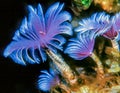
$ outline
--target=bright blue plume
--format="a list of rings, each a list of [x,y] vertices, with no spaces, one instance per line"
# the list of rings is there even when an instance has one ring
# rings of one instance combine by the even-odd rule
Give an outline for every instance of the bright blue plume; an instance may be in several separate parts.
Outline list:
[[[46,55],[45,50],[46,48],[52,50],[50,51],[56,52],[57,49],[62,50],[62,46],[66,41],[64,37],[62,36],[63,34],[68,35],[72,35],[72,27],[70,23],[68,22],[72,19],[70,14],[66,11],[62,11],[64,4],[56,3],[55,3],[47,10],[45,14],[43,14],[43,11],[41,6],[39,3],[37,8],[33,8],[33,7],[29,5],[28,7],[29,11],[29,16],[24,18],[20,27],[15,33],[13,40],[7,47],[4,52],[4,56],[6,57],[8,56],[10,57],[17,63],[24,65],[27,63],[32,63],[30,64],[38,63],[46,61]]]
[[[48,92],[46,91],[50,91],[51,88],[56,86],[60,81],[56,73],[51,69],[50,68],[49,72],[45,70],[41,71],[42,74],[39,76],[38,84],[38,88],[43,91]]]

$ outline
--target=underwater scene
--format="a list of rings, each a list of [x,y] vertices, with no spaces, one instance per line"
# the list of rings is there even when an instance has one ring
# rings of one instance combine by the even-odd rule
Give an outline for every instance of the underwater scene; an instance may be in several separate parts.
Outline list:
[[[16,91],[11,91],[14,93],[120,93],[120,0],[40,0],[28,1],[30,0],[24,1],[25,0],[19,1],[15,1],[13,5],[16,5],[16,9],[13,7],[14,13],[11,15],[14,20],[14,25],[9,25],[11,29],[6,30],[7,35],[3,34],[4,38],[6,38],[2,47],[1,48],[1,52],[2,58],[5,62],[4,69],[8,67],[11,69],[14,67],[13,71],[15,71],[15,75],[22,79],[15,79],[17,82],[25,82],[21,85],[14,86],[13,90],[16,89]],[[21,90],[24,86],[28,86],[25,92]],[[4,91],[1,93],[9,93]],[[0,70],[3,70],[2,65]],[[23,81],[22,78],[27,78]],[[27,83],[27,80],[32,82]],[[17,13],[18,17],[14,14]],[[10,66],[11,63],[14,66]],[[29,87],[30,83],[32,87]],[[9,87],[12,82],[10,82]],[[8,71],[11,76],[10,72]]]

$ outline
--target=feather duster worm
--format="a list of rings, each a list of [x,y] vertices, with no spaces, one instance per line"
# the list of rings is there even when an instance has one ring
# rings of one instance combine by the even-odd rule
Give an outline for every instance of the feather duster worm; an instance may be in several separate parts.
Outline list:
[[[93,34],[97,36],[100,35],[105,32],[111,27],[110,21],[109,18],[111,17],[104,12],[100,12],[102,13],[97,13],[93,14],[90,18],[86,18],[82,19],[79,23],[79,25],[76,29],[75,27],[75,32],[81,32],[82,33],[87,31],[91,31],[91,33],[95,33]]]
[[[110,23],[112,23],[111,27],[109,28],[111,29],[109,29],[104,33],[101,35],[111,40],[112,45],[114,49],[119,50],[119,46],[117,38],[118,38],[120,30],[120,26],[119,28],[120,22],[119,23],[120,20],[120,13],[118,13],[114,15],[111,19]]]
[[[60,81],[58,75],[51,69],[50,68],[49,72],[45,70],[41,71],[42,74],[39,76],[38,84],[38,88],[41,90],[46,92],[51,90],[51,89],[57,85],[59,85]]]
[[[117,37],[119,32],[120,32],[120,26],[119,28],[120,22],[119,23],[120,20],[120,13],[118,13],[115,15],[110,19],[108,19],[112,21],[108,22],[112,24],[110,28],[111,29],[109,29],[102,35],[105,37],[112,40],[116,38]]]
[[[95,39],[94,41],[95,36],[94,38],[93,33],[90,34],[87,32],[88,33],[78,34],[77,38],[74,38],[70,39],[67,47],[65,51],[65,53],[69,54],[69,56],[77,60],[81,60],[89,56],[90,56],[93,51]]]
[[[37,8],[33,8],[32,6],[28,6],[29,12],[30,12],[28,18],[25,17],[20,27],[16,32],[13,38],[13,40],[7,47],[4,52],[4,55],[5,57],[10,56],[16,63],[24,65],[27,63],[25,62],[32,63],[30,64],[38,63],[46,61],[46,57],[45,48],[49,49],[52,51],[56,52],[57,49],[62,50],[62,46],[65,42],[66,41],[64,37],[60,34],[63,34],[72,35],[72,27],[70,23],[67,21],[71,21],[71,17],[69,13],[66,11],[62,11],[64,4],[56,3],[55,2],[46,12],[44,16],[42,8],[40,4],[38,4]]]

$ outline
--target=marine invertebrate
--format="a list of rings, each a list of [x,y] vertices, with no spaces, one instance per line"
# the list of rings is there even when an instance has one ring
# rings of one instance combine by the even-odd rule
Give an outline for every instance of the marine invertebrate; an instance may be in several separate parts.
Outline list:
[[[66,11],[62,11],[64,4],[56,3],[53,5],[52,5],[46,12],[44,16],[42,8],[40,4],[38,4],[37,8],[33,8],[33,7],[29,5],[28,8],[30,13],[29,14],[28,19],[25,17],[20,27],[15,33],[13,40],[7,47],[4,52],[4,56],[6,57],[9,56],[17,63],[24,65],[29,62],[30,64],[38,63],[46,61],[46,55],[45,50],[46,48],[51,50],[52,51],[56,52],[56,49],[62,50],[62,46],[65,42],[65,38],[61,35],[63,34],[72,35],[72,27],[70,23],[67,21],[71,21],[71,15]]]
[[[90,56],[93,51],[94,45],[95,39],[94,41],[95,37],[92,32],[91,34],[88,32],[87,32],[83,34],[79,34],[78,33],[77,38],[73,38],[69,40],[69,43],[66,49],[65,48],[65,53],[69,54],[69,56],[77,60],[81,60],[89,56]]]
[[[104,12],[99,12],[101,13],[94,13],[91,17],[82,19],[79,23],[79,26],[75,28],[75,32],[79,32],[82,33],[88,31],[93,31],[90,33],[95,33],[93,34],[97,36],[102,34],[105,33],[111,26],[110,21],[109,17],[110,19],[110,15],[108,15]]]
[[[110,28],[111,29],[109,29],[104,33],[101,35],[103,36],[109,39],[110,39],[111,42],[114,49],[119,50],[119,46],[118,41],[119,39],[118,38],[120,30],[120,26],[119,28],[120,23],[119,22],[120,18],[118,17],[120,17],[120,13],[116,13],[111,19],[110,23],[112,24]]]
[[[47,91],[45,92],[49,91],[54,87],[60,83],[60,81],[58,75],[51,69],[50,68],[49,72],[45,70],[42,70],[41,73],[42,73],[39,77],[38,84],[38,88],[43,91]]]
[[[112,20],[109,22],[112,24],[110,28],[111,29],[109,29],[102,35],[105,37],[112,40],[116,38],[117,38],[117,37],[119,33],[120,29],[119,24],[120,26],[119,20],[120,20],[119,16],[120,18],[120,14],[118,13],[117,13],[110,19],[108,20]]]

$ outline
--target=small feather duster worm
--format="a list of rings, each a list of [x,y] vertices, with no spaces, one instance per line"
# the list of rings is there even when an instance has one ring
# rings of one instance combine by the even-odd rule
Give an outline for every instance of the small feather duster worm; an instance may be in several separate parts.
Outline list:
[[[79,23],[79,25],[75,30],[75,32],[83,32],[81,33],[88,31],[92,31],[93,34],[94,32],[96,36],[101,34],[105,32],[110,28],[111,24],[109,24],[110,22],[109,18],[111,17],[104,12],[100,12],[102,13],[97,13],[93,14],[90,18],[86,18],[82,19]]]
[[[74,38],[70,39],[67,47],[65,51],[66,54],[69,54],[69,56],[77,60],[81,60],[87,57],[92,54],[92,52],[94,47],[95,39],[95,35],[94,37],[93,33],[86,32],[85,34],[85,31],[82,35],[80,32],[77,36],[77,38]]]
[[[66,41],[62,34],[72,35],[72,27],[69,21],[71,21],[71,17],[69,13],[66,11],[62,11],[64,4],[56,3],[55,2],[46,12],[44,16],[42,8],[40,4],[38,4],[37,8],[33,8],[32,6],[28,6],[29,12],[28,19],[26,16],[24,19],[20,27],[16,32],[13,38],[13,40],[4,51],[4,55],[5,57],[9,56],[10,57],[17,63],[24,65],[27,63],[25,62],[32,63],[30,64],[38,63],[46,61],[46,55],[45,50],[46,48],[52,50],[50,51],[56,52],[57,49],[62,50],[62,46],[65,42]]]
[[[58,75],[51,69],[50,68],[49,72],[45,70],[41,71],[42,74],[39,76],[38,84],[38,88],[43,91],[47,91],[46,92],[51,90],[52,88],[53,87],[57,85],[57,83],[58,85],[60,81]]]
[[[102,35],[105,37],[112,40],[116,38],[118,35],[120,31],[120,26],[119,28],[120,22],[120,13],[116,13],[113,17],[110,18],[112,19],[109,18],[110,21],[111,19],[110,23],[112,24],[110,28],[111,29],[109,29]]]

